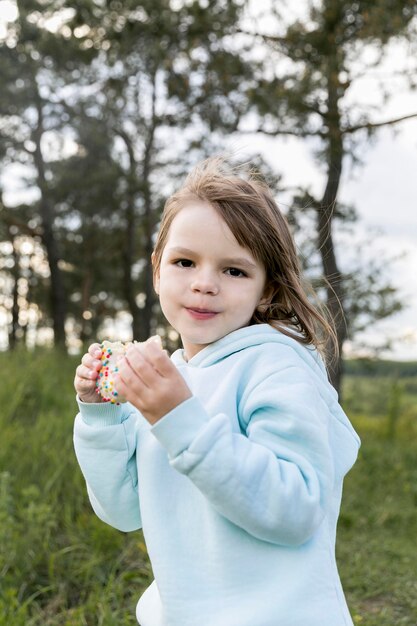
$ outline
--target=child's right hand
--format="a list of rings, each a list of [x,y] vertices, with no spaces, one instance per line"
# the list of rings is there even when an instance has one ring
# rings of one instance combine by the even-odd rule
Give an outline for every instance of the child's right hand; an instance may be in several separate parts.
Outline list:
[[[99,343],[94,343],[88,348],[88,352],[82,357],[81,364],[77,367],[74,382],[74,386],[80,400],[87,403],[98,403],[103,402],[102,398],[95,390],[98,373],[102,366],[101,360],[102,350]]]

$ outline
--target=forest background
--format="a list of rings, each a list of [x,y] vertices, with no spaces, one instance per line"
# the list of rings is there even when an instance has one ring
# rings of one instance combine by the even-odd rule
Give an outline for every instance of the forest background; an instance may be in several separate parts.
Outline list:
[[[359,219],[354,205],[340,201],[340,182],[345,171],[360,171],[364,151],[383,128],[403,128],[417,118],[417,109],[392,115],[388,103],[398,90],[414,95],[416,84],[416,2],[319,0],[300,3],[298,12],[286,1],[253,3],[242,0],[170,0],[127,1],[1,0],[0,43],[0,334],[3,351],[0,358],[4,379],[1,402],[2,444],[1,456],[0,624],[129,624],[133,599],[151,577],[143,541],[106,528],[91,515],[71,448],[71,425],[74,411],[71,383],[78,353],[95,338],[143,339],[157,331],[168,349],[175,349],[179,338],[164,323],[153,289],[149,258],[164,201],[198,160],[228,150],[236,162],[251,160],[277,194],[296,237],[302,266],[334,319],[342,358],[331,366],[329,374],[364,441],[359,463],[348,479],[341,529],[342,574],[357,625],[416,624],[416,591],[411,565],[416,522],[415,437],[417,413],[416,364],[343,359],[346,348],[375,357],[390,342],[388,337],[378,346],[363,345],[363,331],[402,310],[406,304],[387,270],[394,261],[385,253],[372,256],[372,246],[354,235]],[[285,180],[284,154],[273,160],[257,149],[260,137],[293,137],[306,143],[324,182],[322,190],[306,183],[301,168],[296,185]],[[354,88],[369,77],[377,94],[372,105],[362,102]],[[385,64],[397,45],[405,52],[405,62],[394,67],[395,89]],[[379,571],[390,569],[383,582]]]

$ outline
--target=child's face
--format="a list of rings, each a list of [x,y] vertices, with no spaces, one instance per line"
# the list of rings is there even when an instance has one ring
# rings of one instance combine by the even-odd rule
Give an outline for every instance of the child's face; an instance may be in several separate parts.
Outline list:
[[[186,358],[190,359],[203,348],[233,331],[248,325],[257,306],[262,300],[266,277],[265,270],[261,263],[256,261],[249,250],[240,246],[225,222],[209,203],[195,200],[184,206],[173,219],[162,255],[159,273],[155,278],[155,289],[159,295],[162,311],[170,324],[181,336]]]

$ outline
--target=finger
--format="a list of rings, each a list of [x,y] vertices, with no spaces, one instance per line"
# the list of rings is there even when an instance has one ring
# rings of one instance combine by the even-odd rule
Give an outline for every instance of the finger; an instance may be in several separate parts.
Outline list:
[[[83,378],[77,375],[76,374],[74,381],[74,386],[76,391],[80,398],[84,396],[90,395],[95,391],[96,383],[94,380]]]
[[[147,386],[141,378],[139,374],[129,361],[126,356],[121,359],[118,365],[118,376],[128,388],[133,388],[137,394]]]
[[[146,352],[146,347],[150,345],[156,346],[159,351],[163,351],[161,340],[159,336],[157,335],[156,335],[149,338],[144,342],[134,343],[129,345],[136,347],[136,348],[143,353]]]
[[[120,370],[117,375],[114,378],[114,389],[117,393],[119,396],[123,397],[128,400],[130,399],[131,387],[128,386],[122,377]]]
[[[101,358],[102,354],[102,348],[100,344],[98,343],[94,343],[89,346],[88,350],[88,354],[94,358]]]
[[[93,360],[94,361],[89,361],[83,362],[79,367],[79,375],[84,378],[96,379],[98,376],[102,366],[101,362]]]
[[[84,354],[81,361],[82,365],[90,369],[96,370],[100,369],[102,365],[101,360],[98,359],[93,357],[88,353]]]
[[[174,372],[178,372],[165,350],[161,350],[160,346],[153,340],[141,345],[141,353],[153,366],[161,376],[166,377]]]
[[[161,349],[162,349],[162,343],[161,339],[159,335],[155,335],[150,337],[144,342],[146,345],[151,343],[154,344]]]
[[[90,392],[94,390],[96,385],[94,380],[77,377],[76,378],[74,382],[77,391],[83,393]]]
[[[130,367],[147,387],[153,387],[161,376],[150,361],[144,357],[144,356],[138,348],[127,351],[126,360]]]
[[[81,378],[90,380],[94,380],[97,378],[98,374],[98,369],[94,369],[86,366],[82,364],[78,367],[76,371],[77,375]]]
[[[153,374],[161,375],[158,369],[155,365],[155,359],[153,355],[153,350],[148,351],[147,347],[150,340],[148,342],[133,344],[132,347],[127,350],[126,357],[133,368],[144,372],[145,376],[147,371],[150,377]],[[157,352],[162,352],[159,344],[155,344]],[[152,369],[148,369],[150,365]]]

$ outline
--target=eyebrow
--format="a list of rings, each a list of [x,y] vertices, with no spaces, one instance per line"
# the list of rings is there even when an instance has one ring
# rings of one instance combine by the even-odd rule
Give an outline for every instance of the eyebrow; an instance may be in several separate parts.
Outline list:
[[[244,266],[250,269],[255,269],[257,268],[256,264],[247,259],[243,257],[234,257],[232,258],[225,258],[221,259],[221,264]],[[198,256],[198,253],[187,248],[177,247],[173,247],[168,250],[171,253],[177,253],[192,256]]]

